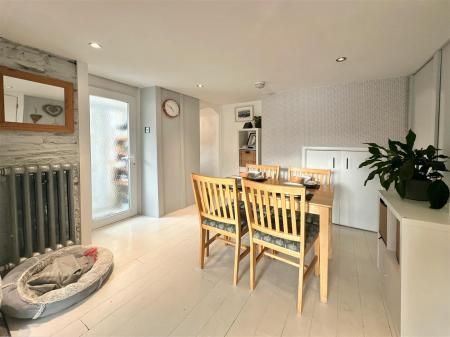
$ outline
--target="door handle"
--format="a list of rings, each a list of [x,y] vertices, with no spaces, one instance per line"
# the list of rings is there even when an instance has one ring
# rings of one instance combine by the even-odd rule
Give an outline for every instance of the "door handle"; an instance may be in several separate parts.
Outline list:
[[[335,169],[335,157],[333,157],[333,169]]]
[[[346,168],[348,171],[348,165],[349,161],[347,157],[346,159]]]

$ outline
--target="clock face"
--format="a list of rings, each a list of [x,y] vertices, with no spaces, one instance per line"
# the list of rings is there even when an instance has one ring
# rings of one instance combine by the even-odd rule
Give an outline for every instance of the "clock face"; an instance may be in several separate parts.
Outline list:
[[[178,104],[175,100],[171,99],[168,99],[163,102],[163,109],[166,114],[170,117],[173,118],[178,116],[180,112],[180,108]]]

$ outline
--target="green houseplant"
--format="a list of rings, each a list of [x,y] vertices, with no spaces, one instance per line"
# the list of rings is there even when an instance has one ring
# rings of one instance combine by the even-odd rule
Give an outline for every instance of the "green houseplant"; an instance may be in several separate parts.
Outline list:
[[[359,168],[367,166],[372,170],[365,181],[365,185],[377,175],[382,186],[387,191],[393,183],[396,190],[401,197],[416,200],[428,200],[432,208],[441,208],[447,203],[449,196],[449,188],[442,179],[443,176],[441,172],[448,171],[445,164],[448,157],[439,153],[438,149],[431,145],[426,148],[414,149],[414,145],[416,137],[415,133],[410,129],[406,137],[406,143],[389,139],[387,148],[374,143],[366,143],[371,156],[367,160],[360,164]]]

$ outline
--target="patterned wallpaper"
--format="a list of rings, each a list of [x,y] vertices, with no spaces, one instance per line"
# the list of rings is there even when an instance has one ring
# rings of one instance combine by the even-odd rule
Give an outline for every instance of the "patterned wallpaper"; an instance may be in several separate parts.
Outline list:
[[[331,86],[302,89],[265,96],[262,101],[263,120],[262,139],[262,159],[264,164],[279,164],[283,167],[301,165],[301,152],[303,146],[333,146],[360,147],[365,142],[387,143],[388,138],[400,139],[406,135],[407,127],[408,81],[406,77],[390,79],[365,81]]]

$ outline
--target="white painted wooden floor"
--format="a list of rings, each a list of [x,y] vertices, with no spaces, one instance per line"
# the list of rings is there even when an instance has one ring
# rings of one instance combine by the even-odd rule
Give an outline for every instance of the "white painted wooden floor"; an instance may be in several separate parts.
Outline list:
[[[198,269],[198,221],[194,207],[189,207],[161,219],[139,217],[94,231],[93,244],[110,248],[115,256],[115,268],[108,282],[97,292],[80,304],[54,316],[33,321],[9,320],[13,336],[50,335],[67,336],[241,336],[392,336],[381,295],[376,270],[376,234],[334,225],[334,258],[330,260],[329,301],[327,305],[319,302],[318,279],[313,276],[307,282],[304,298],[304,309],[301,318],[296,315],[296,299],[297,273],[296,269],[280,262],[266,258],[258,264],[257,273],[258,284],[254,292],[250,292],[248,282],[248,256],[241,265],[241,279],[237,287],[232,286],[233,249],[220,242],[212,248],[204,270]]]

